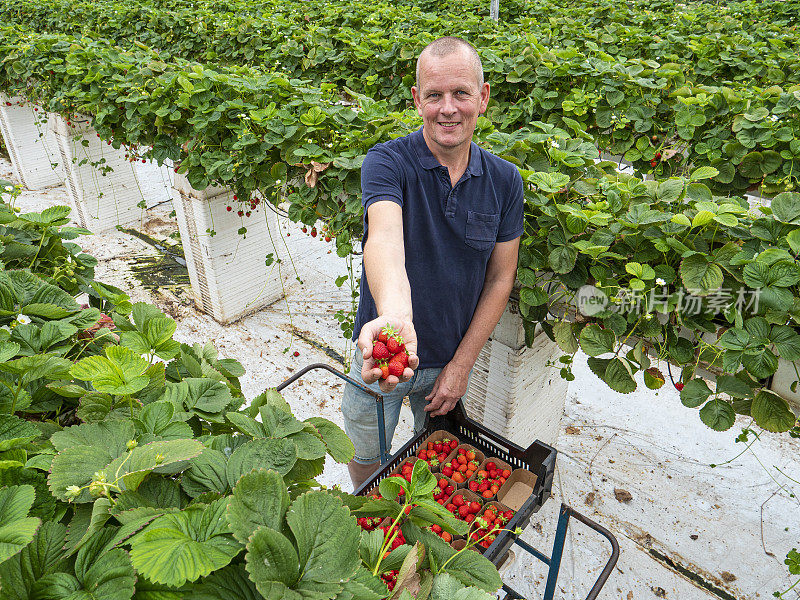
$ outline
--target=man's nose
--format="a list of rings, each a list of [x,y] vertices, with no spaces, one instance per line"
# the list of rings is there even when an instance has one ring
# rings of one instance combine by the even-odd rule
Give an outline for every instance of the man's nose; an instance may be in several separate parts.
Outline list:
[[[441,108],[441,112],[447,114],[454,114],[456,111],[456,106],[454,98],[452,94],[445,94],[443,102]]]

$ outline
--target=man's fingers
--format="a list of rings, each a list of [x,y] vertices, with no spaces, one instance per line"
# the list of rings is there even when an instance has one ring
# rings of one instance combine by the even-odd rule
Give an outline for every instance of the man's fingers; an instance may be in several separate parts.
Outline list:
[[[381,369],[376,367],[374,361],[370,359],[367,359],[362,366],[361,376],[365,383],[372,384],[380,378],[382,373]]]
[[[442,403],[438,410],[431,412],[430,416],[441,416],[446,414],[453,409],[458,400],[458,399],[453,400]]]
[[[388,393],[392,391],[397,385],[400,381],[396,376],[391,375],[386,379],[381,381],[379,385],[381,389],[384,393]]]

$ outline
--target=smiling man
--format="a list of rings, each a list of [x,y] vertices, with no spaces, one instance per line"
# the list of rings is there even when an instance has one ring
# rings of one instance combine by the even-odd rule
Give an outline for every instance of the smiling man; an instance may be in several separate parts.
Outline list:
[[[353,364],[367,384],[385,395],[386,439],[390,445],[404,396],[409,398],[417,433],[423,429],[426,415],[445,415],[466,392],[470,373],[479,353],[504,311],[515,279],[519,242],[523,229],[523,189],[521,175],[512,164],[479,148],[472,140],[478,117],[486,110],[490,93],[477,51],[461,38],[443,37],[429,44],[418,57],[413,99],[424,124],[418,132],[370,148],[362,167],[362,202],[364,206],[363,266],[360,300],[354,332],[358,347]],[[342,403],[346,431],[354,442],[356,457],[348,466],[355,489],[379,466],[378,425],[374,398],[347,384]],[[372,357],[372,342],[387,322],[404,338],[410,357],[403,376],[379,380],[381,372]]]

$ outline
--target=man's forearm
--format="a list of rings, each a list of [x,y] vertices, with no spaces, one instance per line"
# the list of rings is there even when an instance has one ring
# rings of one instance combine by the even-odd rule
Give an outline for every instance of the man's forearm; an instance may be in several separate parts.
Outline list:
[[[397,252],[392,243],[369,237],[364,249],[363,260],[364,267],[370,292],[375,302],[378,315],[391,315],[403,319],[412,320],[411,290],[406,271],[403,254]]]
[[[513,288],[514,278],[500,278],[485,284],[480,296],[472,319],[467,331],[457,349],[451,362],[467,372],[473,367],[481,350],[496,326],[506,307],[511,292]]]

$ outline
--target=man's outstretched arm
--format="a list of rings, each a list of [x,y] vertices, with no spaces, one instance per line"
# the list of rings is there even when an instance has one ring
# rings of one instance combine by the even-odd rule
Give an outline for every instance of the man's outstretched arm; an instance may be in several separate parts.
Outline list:
[[[368,207],[369,234],[363,250],[363,265],[370,291],[376,305],[378,318],[365,324],[362,328],[357,343],[364,359],[362,377],[366,383],[373,383],[380,379],[381,371],[372,359],[372,342],[385,324],[390,324],[404,340],[409,357],[409,364],[402,378],[403,382],[410,379],[419,362],[417,354],[417,340],[413,325],[413,316],[410,286],[405,266],[402,207],[393,201],[376,201]],[[401,380],[391,374],[386,380],[380,381],[383,392],[391,391]]]

